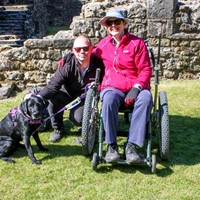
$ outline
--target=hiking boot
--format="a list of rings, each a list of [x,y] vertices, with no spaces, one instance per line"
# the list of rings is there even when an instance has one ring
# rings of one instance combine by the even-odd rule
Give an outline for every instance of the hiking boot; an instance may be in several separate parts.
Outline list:
[[[140,162],[140,157],[138,153],[137,152],[136,148],[134,144],[128,142],[125,149],[126,158],[126,162],[129,164],[137,163]]]
[[[105,158],[106,162],[116,162],[118,161],[120,156],[119,157],[118,151],[118,147],[116,143],[111,144],[107,145],[107,150]]]
[[[63,129],[57,130],[55,129],[52,133],[50,137],[50,141],[52,142],[56,142],[60,140],[63,136],[64,134],[64,130]]]

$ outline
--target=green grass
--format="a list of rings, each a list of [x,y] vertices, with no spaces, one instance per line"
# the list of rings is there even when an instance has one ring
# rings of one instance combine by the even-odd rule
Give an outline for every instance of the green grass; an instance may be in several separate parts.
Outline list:
[[[59,31],[64,30],[66,30],[70,29],[66,26],[49,26],[47,31],[47,35],[54,35]]]
[[[167,92],[169,106],[170,124],[170,157],[169,161],[161,161],[157,154],[157,173],[152,175],[150,167],[146,166],[138,166],[118,165],[102,164],[98,166],[98,172],[93,171],[91,167],[91,157],[83,157],[82,150],[80,145],[74,141],[74,137],[81,138],[80,134],[76,132],[77,129],[67,120],[67,111],[65,120],[67,136],[62,139],[59,143],[49,143],[50,132],[41,133],[40,137],[44,146],[48,148],[50,152],[40,152],[32,139],[32,144],[37,158],[42,160],[42,165],[36,165],[32,164],[24,149],[18,149],[12,157],[16,162],[16,164],[10,164],[0,160],[0,181],[1,185],[0,189],[1,199],[11,200],[12,199],[19,200],[45,199],[52,200],[73,199],[77,200],[81,199],[86,200],[100,199],[111,200],[148,199],[153,200],[157,199],[182,200],[200,199],[200,134],[200,80],[194,81],[160,81],[159,89]],[[1,108],[0,119],[4,117],[11,108],[19,104],[23,96],[22,92],[16,98],[0,101]],[[125,138],[119,138],[121,141]]]

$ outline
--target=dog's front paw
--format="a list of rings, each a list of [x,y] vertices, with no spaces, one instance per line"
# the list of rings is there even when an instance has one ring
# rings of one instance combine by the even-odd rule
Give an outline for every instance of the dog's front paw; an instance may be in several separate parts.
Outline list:
[[[16,161],[12,159],[10,160],[9,161],[9,162],[15,164],[16,162]]]
[[[16,162],[12,159],[8,157],[1,157],[0,159],[1,159],[7,162],[15,164]]]
[[[43,163],[39,160],[35,160],[34,162],[33,160],[33,164],[39,165]]]

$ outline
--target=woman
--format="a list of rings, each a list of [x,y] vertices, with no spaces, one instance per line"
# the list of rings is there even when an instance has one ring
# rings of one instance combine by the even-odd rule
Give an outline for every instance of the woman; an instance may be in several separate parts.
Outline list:
[[[107,152],[105,158],[107,162],[117,162],[119,158],[117,142],[118,116],[119,107],[124,104],[128,107],[132,107],[133,111],[132,115],[127,143],[125,150],[126,162],[130,164],[140,162],[140,157],[136,149],[136,146],[143,146],[144,144],[146,130],[146,124],[150,116],[152,105],[152,96],[150,90],[150,82],[152,71],[148,51],[144,42],[141,38],[129,33],[125,26],[129,20],[125,18],[121,10],[113,9],[106,13],[106,16],[100,20],[100,24],[106,27],[109,33],[109,35],[101,40],[98,44],[93,53],[98,57],[102,59],[105,66],[105,72],[101,86],[101,91],[100,96],[102,103],[102,114],[105,133],[105,140],[107,144]]]

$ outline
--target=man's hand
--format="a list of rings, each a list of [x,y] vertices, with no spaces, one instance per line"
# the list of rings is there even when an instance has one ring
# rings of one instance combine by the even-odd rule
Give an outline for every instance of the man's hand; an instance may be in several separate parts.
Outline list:
[[[124,103],[125,101],[125,106],[127,107],[133,105],[134,102],[138,95],[140,91],[138,88],[133,87],[128,93],[125,98]]]
[[[94,84],[94,82],[90,82],[92,83],[88,83],[84,88],[85,92],[87,92],[89,88],[91,88]]]

